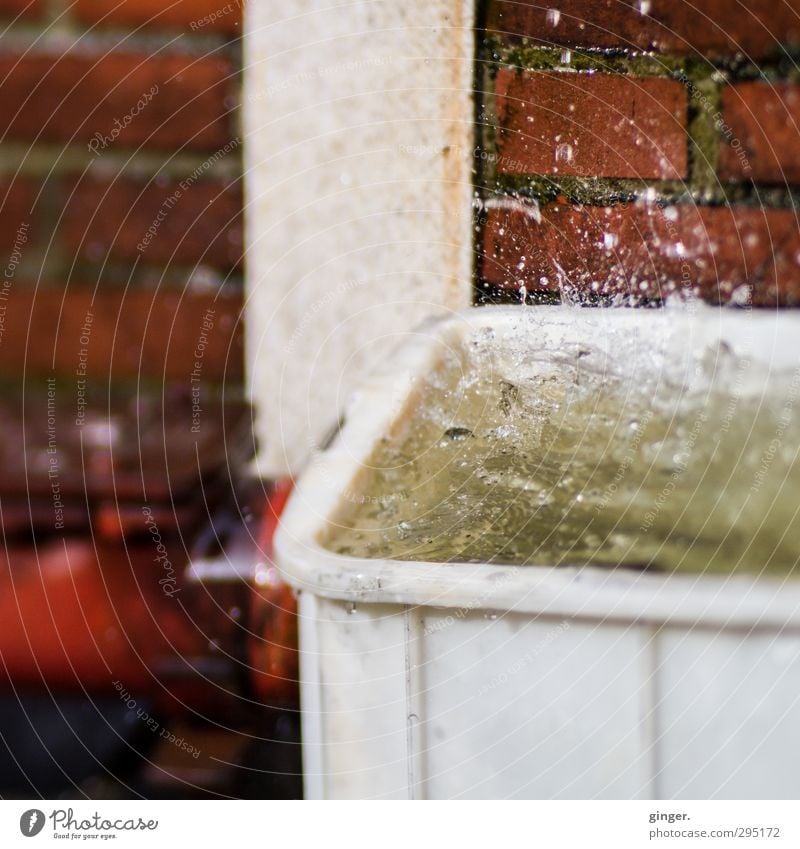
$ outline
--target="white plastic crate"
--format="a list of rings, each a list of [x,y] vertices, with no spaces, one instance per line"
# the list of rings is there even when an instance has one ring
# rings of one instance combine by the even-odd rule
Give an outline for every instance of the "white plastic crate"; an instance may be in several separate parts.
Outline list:
[[[278,567],[300,593],[303,731],[306,795],[316,798],[796,798],[800,793],[800,688],[800,587],[794,578],[642,573],[595,567],[540,567],[369,560],[336,555],[323,546],[333,527],[364,491],[365,463],[379,440],[391,437],[402,417],[413,416],[417,386],[453,344],[490,330],[500,366],[516,379],[542,366],[541,353],[580,347],[615,363],[617,340],[627,339],[625,356],[638,349],[652,365],[688,361],[699,350],[727,349],[746,355],[756,371],[785,376],[799,365],[800,318],[793,315],[705,309],[674,311],[547,309],[475,309],[421,329],[363,385],[349,406],[342,431],[327,450],[313,457],[287,507],[275,542]],[[782,437],[800,445],[794,424]],[[524,357],[525,346],[540,356]]]

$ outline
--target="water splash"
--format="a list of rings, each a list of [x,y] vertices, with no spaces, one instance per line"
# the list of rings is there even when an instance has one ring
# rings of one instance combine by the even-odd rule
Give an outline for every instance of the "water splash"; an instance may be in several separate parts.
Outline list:
[[[568,163],[572,161],[574,154],[573,147],[567,143],[561,143],[556,146],[555,153],[555,161],[558,162]]]
[[[369,461],[365,493],[404,492],[407,499],[364,499],[342,523],[329,543],[332,550],[355,556],[417,560],[535,564],[586,564],[686,571],[791,571],[800,557],[800,524],[791,493],[800,488],[800,457],[796,435],[800,427],[800,380],[796,374],[767,374],[723,345],[691,349],[685,357],[655,355],[652,341],[610,323],[602,331],[607,347],[569,341],[549,351],[477,334],[454,348],[422,388],[415,413],[398,441],[379,444]],[[540,312],[523,311],[517,338],[539,338]]]

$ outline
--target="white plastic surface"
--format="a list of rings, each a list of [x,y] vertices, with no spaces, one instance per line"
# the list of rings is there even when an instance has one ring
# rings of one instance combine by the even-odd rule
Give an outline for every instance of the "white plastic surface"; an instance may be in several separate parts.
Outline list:
[[[302,697],[308,796],[335,798],[794,798],[800,795],[800,772],[793,768],[800,746],[800,701],[796,684],[800,663],[800,583],[794,580],[639,574],[624,571],[363,560],[337,556],[321,546],[331,523],[358,494],[363,466],[377,440],[390,434],[394,420],[410,413],[416,382],[457,337],[491,327],[502,368],[521,370],[542,367],[519,355],[502,365],[503,349],[518,351],[521,337],[541,351],[562,351],[577,343],[614,358],[610,340],[623,333],[654,357],[682,358],[699,346],[724,344],[778,373],[798,368],[799,316],[709,310],[679,312],[477,309],[424,329],[364,384],[348,409],[343,431],[328,450],[316,455],[291,498],[276,539],[277,565],[301,594]]]

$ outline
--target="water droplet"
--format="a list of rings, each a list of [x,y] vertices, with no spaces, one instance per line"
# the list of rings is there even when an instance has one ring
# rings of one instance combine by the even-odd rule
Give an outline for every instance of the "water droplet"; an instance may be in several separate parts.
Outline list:
[[[562,143],[557,145],[555,153],[555,158],[557,162],[571,162],[573,158],[573,149],[571,145],[566,143]]]
[[[561,63],[567,65],[571,63],[571,52],[568,48],[561,51]]]
[[[561,13],[558,9],[550,8],[547,12],[546,17],[547,23],[551,26],[555,27],[559,24]]]
[[[741,285],[732,291],[730,298],[731,303],[740,306],[746,306],[750,304],[752,300],[752,288],[748,285]]]

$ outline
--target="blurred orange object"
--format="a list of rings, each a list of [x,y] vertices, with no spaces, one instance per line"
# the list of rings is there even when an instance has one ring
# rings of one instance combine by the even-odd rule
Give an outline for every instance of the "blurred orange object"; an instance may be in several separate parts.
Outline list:
[[[0,651],[2,674],[16,685],[93,689],[104,688],[118,678],[131,687],[152,689],[165,660],[177,662],[207,650],[207,642],[198,631],[193,633],[177,597],[165,595],[157,581],[147,577],[155,569],[152,546],[94,546],[87,538],[75,539],[54,539],[43,545],[8,548],[0,555]]]
[[[272,537],[291,486],[280,483],[265,501],[258,545],[252,543],[252,561],[263,555],[267,562],[253,563],[245,575],[236,571],[222,551],[213,580],[200,580],[192,576],[181,538],[174,536],[140,541],[104,541],[93,545],[89,536],[49,538],[48,542],[7,547],[0,555],[0,676],[17,688],[106,691],[118,680],[126,690],[148,696],[168,710],[221,707],[250,692],[266,704],[289,704],[297,701],[297,660],[296,607],[292,591],[280,581],[271,563]]]
[[[293,482],[287,479],[276,484],[265,507],[258,547],[265,558],[256,569],[254,591],[251,596],[250,615],[252,633],[247,644],[252,684],[259,699],[266,703],[280,703],[297,698],[298,674],[297,606],[293,590],[282,581],[273,563],[273,538],[286,502],[292,490]]]

